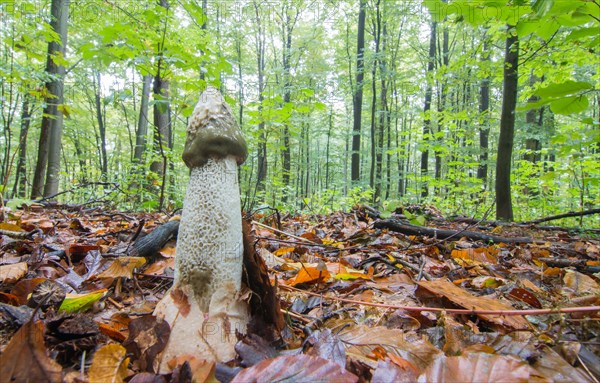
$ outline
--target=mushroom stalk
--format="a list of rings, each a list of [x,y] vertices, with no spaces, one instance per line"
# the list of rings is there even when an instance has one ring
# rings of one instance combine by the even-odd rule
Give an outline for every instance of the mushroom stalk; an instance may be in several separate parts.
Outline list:
[[[224,361],[232,359],[235,355],[236,332],[245,333],[249,317],[247,299],[242,283],[243,247],[241,212],[237,166],[243,162],[247,154],[245,141],[228,105],[216,89],[210,87],[201,96],[188,125],[183,159],[191,170],[189,183],[184,202],[178,237],[175,264],[175,275],[173,287],[157,305],[154,315],[167,321],[171,328],[171,335],[161,358],[161,370],[166,371],[166,362],[179,355],[188,354],[209,360]]]

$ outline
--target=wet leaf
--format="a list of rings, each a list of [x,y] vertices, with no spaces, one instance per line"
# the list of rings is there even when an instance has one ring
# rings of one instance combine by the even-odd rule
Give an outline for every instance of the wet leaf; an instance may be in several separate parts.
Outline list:
[[[462,356],[447,357],[444,355],[439,356],[424,372],[419,379],[424,381],[433,382],[527,382],[535,378],[540,378],[539,374],[526,362],[512,356],[496,355],[492,355],[485,353],[473,353]]]
[[[126,357],[126,349],[122,346],[118,344],[109,344],[99,349],[95,354],[88,375],[90,383],[122,383],[128,374],[126,370],[130,359]]]
[[[248,369],[243,370],[233,379],[232,383],[269,382],[280,381],[298,382],[333,381],[342,383],[345,382],[357,382],[359,377],[341,368],[338,364],[316,356],[309,356],[300,354],[293,356],[282,356],[275,358],[265,360]]]
[[[7,382],[20,382],[43,383],[48,382],[57,383],[62,382],[62,367],[48,356],[44,342],[44,333],[45,331],[44,324],[40,321],[34,323],[28,322],[22,326],[12,338],[0,356],[0,376],[2,380],[6,379]]]

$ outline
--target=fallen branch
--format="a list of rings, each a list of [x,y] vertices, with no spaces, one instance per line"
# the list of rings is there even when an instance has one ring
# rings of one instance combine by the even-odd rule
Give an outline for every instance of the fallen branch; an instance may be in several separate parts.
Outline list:
[[[374,228],[387,229],[407,235],[419,235],[431,237],[439,239],[446,239],[466,237],[471,240],[498,243],[531,243],[535,241],[531,238],[527,237],[517,237],[513,238],[503,237],[464,230],[462,231],[422,227],[399,221],[389,219],[391,220],[381,220],[374,223]]]
[[[521,224],[536,224],[549,221],[556,220],[564,218],[573,217],[579,217],[583,216],[596,214],[600,214],[600,208],[595,209],[591,209],[578,212],[570,212],[562,214],[547,217],[529,221],[521,222]]]
[[[323,299],[331,300],[353,304],[357,304],[365,306],[378,307],[408,311],[413,312],[435,312],[452,314],[475,315],[495,315],[506,316],[529,315],[543,315],[565,313],[596,312],[600,311],[600,306],[573,307],[545,309],[511,310],[487,310],[465,309],[436,308],[432,307],[426,307],[406,306],[368,302],[328,296],[299,289],[285,285],[279,285],[279,288],[290,291],[303,293],[313,296],[319,297]]]

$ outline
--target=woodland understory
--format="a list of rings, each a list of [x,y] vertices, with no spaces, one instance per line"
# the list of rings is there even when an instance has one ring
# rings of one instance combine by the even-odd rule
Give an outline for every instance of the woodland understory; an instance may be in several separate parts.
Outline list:
[[[599,230],[550,226],[553,216],[543,223],[506,224],[465,218],[444,219],[434,207],[406,206],[385,219],[373,208],[360,205],[348,212],[302,216],[271,211],[246,217],[253,247],[276,284],[285,326],[276,339],[265,339],[253,329],[236,345],[237,359],[227,364],[213,364],[186,354],[172,363],[173,373],[157,374],[157,358],[169,335],[169,328],[152,316],[155,305],[172,283],[178,220],[162,215],[32,206],[9,214],[5,223],[0,224],[2,260],[0,268],[0,377],[12,376],[22,370],[32,382],[146,382],[235,381],[372,381],[376,382],[423,381],[597,381],[600,377],[598,273],[600,269]],[[439,229],[441,234],[401,234],[402,227],[427,228],[409,223],[407,216],[421,217],[425,226]]]

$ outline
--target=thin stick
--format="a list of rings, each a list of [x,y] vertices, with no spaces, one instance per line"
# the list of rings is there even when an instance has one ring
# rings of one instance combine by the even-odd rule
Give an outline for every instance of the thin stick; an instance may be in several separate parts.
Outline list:
[[[600,311],[600,306],[573,307],[552,309],[511,310],[487,310],[465,309],[453,309],[409,306],[395,305],[367,302],[337,297],[333,297],[302,290],[286,285],[279,285],[278,287],[285,290],[298,292],[327,299],[348,303],[367,306],[388,308],[416,312],[441,312],[457,314],[478,315],[496,315],[505,316],[528,315],[542,315],[564,313],[591,312],[596,312]]]

